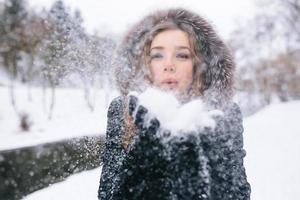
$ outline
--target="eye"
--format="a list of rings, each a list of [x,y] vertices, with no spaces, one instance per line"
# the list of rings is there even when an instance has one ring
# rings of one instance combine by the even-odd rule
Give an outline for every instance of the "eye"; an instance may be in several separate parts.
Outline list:
[[[150,55],[150,59],[152,60],[153,59],[159,59],[163,57],[163,55],[159,53],[154,53],[156,54]]]
[[[180,59],[186,60],[190,58],[190,55],[187,53],[179,53],[175,56]]]

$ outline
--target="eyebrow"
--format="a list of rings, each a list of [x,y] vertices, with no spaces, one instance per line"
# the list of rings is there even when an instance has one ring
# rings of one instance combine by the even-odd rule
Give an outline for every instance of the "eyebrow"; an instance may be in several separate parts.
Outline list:
[[[191,51],[189,47],[185,46],[176,46],[175,48],[180,50],[181,49],[186,49],[190,51]],[[156,47],[152,47],[150,50],[150,51],[154,49],[156,49],[160,50],[165,48],[161,46],[154,46]]]

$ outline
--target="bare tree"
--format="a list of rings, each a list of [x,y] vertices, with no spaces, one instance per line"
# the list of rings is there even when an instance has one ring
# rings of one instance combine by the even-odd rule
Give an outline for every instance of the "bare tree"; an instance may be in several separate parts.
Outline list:
[[[65,6],[61,0],[57,0],[53,5],[47,17],[47,26],[48,38],[44,40],[42,46],[41,50],[44,63],[43,69],[44,80],[46,83],[44,81],[44,99],[45,97],[45,88],[46,84],[50,86],[51,90],[51,97],[48,118],[51,120],[55,103],[55,88],[59,83],[62,78],[65,77],[68,72],[68,64],[67,60],[70,49],[69,45],[71,41],[71,19],[69,14]]]
[[[234,31],[229,42],[237,61],[237,68],[238,80],[236,86],[238,90],[238,98],[242,105],[244,104],[248,113],[252,113],[259,108],[272,102],[273,100],[286,101],[299,98],[300,84],[299,85],[300,76],[299,72],[300,42],[300,9],[299,0],[280,0],[272,1],[266,0],[259,5],[263,7],[262,11],[254,18],[244,25],[241,26]]]

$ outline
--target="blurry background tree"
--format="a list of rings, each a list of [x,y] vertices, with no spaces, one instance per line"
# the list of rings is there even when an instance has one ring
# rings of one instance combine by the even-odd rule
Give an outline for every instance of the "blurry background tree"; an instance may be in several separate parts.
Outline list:
[[[41,54],[44,62],[42,68],[44,79],[44,92],[45,90],[45,86],[50,86],[52,92],[49,113],[49,118],[53,117],[52,116],[55,100],[55,87],[59,85],[60,81],[67,75],[70,69],[69,66],[70,64],[68,55],[72,50],[69,45],[73,42],[72,33],[72,19],[68,11],[61,0],[54,2],[54,3],[49,12],[46,19],[46,25],[48,33],[47,38],[43,41]]]
[[[24,6],[24,1],[20,0],[10,0],[3,3],[0,16],[1,21],[0,22],[0,50],[3,62],[3,65],[10,75],[11,83],[10,88],[11,86],[11,102],[16,110],[15,102],[14,93],[14,81],[17,77],[19,75],[20,67],[18,64],[18,62],[20,59],[22,48],[22,43],[21,41],[24,24],[28,16]]]
[[[0,31],[1,35],[0,39],[1,43],[1,55],[3,58],[4,66],[9,72],[13,80],[17,77],[18,73],[18,67],[17,62],[20,58],[21,46],[21,37],[23,30],[25,21],[26,21],[28,16],[24,6],[24,1],[20,0],[12,0],[4,2],[3,7],[1,15]]]
[[[94,105],[96,90],[105,86],[111,77],[112,69],[110,65],[111,56],[116,43],[114,36],[98,36],[97,33],[93,34],[88,34],[82,25],[83,20],[78,9],[73,14],[68,7],[60,0],[55,1],[49,10],[45,9],[39,12],[26,7],[26,0],[6,0],[0,3],[0,68],[8,74],[11,78],[11,100],[17,113],[21,113],[18,109],[14,93],[14,85],[16,81],[28,84],[28,98],[31,99],[30,90],[30,86],[43,86],[44,100],[44,109],[50,120],[52,116],[55,103],[55,87],[82,87],[87,104],[91,110],[94,110]],[[51,88],[50,101],[46,101],[47,96],[46,94],[47,88]]]
[[[274,1],[266,0],[258,4],[262,9],[254,19],[236,29],[233,33],[229,43],[235,55],[237,63],[237,74],[238,80],[236,86],[238,90],[237,99],[241,105],[246,116],[256,111],[260,108],[274,101],[286,101],[300,99],[300,68],[299,64],[300,52],[300,0],[278,0]]]

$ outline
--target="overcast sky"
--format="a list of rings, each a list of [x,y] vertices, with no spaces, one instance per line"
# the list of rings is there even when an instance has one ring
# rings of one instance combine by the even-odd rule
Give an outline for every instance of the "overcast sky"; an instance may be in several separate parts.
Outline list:
[[[110,32],[120,34],[124,33],[128,28],[144,16],[150,12],[161,8],[178,7],[184,7],[196,12],[212,22],[219,34],[225,39],[226,39],[238,22],[242,23],[254,16],[255,12],[255,0],[222,0],[224,1],[216,0],[64,0],[65,4],[71,8],[72,10],[79,9],[84,19],[84,25],[90,33],[97,29],[101,33],[105,34]],[[54,1],[55,0],[27,0],[30,6],[39,9],[43,6],[49,8]]]

